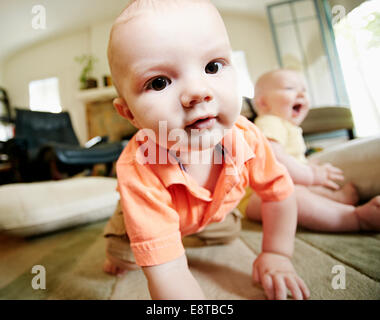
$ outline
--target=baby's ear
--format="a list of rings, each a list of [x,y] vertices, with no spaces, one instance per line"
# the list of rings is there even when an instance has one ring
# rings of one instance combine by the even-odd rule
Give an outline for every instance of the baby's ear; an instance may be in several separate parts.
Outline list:
[[[268,107],[266,103],[265,99],[263,95],[261,95],[257,97],[254,99],[254,101],[256,111],[259,115],[261,113],[266,113],[268,111]]]
[[[135,119],[128,106],[126,102],[123,98],[118,97],[113,100],[113,104],[116,109],[120,115],[128,120],[136,127],[138,127],[136,123]]]

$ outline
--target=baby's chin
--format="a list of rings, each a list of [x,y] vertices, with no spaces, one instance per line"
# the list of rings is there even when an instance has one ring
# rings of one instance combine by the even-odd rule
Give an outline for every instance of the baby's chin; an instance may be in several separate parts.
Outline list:
[[[304,117],[300,118],[295,118],[293,117],[290,119],[289,120],[292,124],[296,126],[300,126],[304,119]]]
[[[187,135],[187,138],[177,145],[180,150],[188,152],[195,152],[204,151],[215,148],[215,147],[222,139],[225,133],[224,130],[217,128],[210,129],[198,130],[193,131]]]
[[[184,152],[194,152],[205,151],[209,149],[213,149],[233,127],[233,123],[229,124],[225,124],[218,118],[212,127],[203,129],[185,129],[175,128],[166,130],[166,134],[160,137],[160,132],[157,132],[151,140],[157,143],[162,147],[175,152],[179,151]]]
[[[289,120],[292,123],[297,126],[299,126],[304,120],[306,118],[307,112],[306,110],[301,110],[297,112],[295,112],[293,111],[291,116]]]

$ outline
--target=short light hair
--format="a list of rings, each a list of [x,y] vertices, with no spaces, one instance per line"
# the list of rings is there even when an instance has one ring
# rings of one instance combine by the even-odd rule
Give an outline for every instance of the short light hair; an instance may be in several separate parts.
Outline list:
[[[126,24],[135,17],[147,11],[147,10],[155,12],[166,10],[169,8],[177,8],[182,6],[186,4],[208,4],[213,6],[210,0],[132,0],[115,20],[111,28],[107,51],[108,61],[114,85],[120,97],[121,91],[119,87],[117,77],[114,75],[116,74],[115,69],[117,69],[117,61],[115,61],[113,54],[114,49],[117,44],[115,43],[114,38],[115,30],[122,25]]]
[[[265,73],[261,75],[258,79],[255,84],[254,97],[253,101],[254,103],[254,108],[257,113],[259,111],[257,107],[257,99],[260,98],[263,93],[272,82],[273,78],[274,77],[278,74],[285,72],[292,72],[301,75],[303,74],[298,70],[290,68],[278,68]]]

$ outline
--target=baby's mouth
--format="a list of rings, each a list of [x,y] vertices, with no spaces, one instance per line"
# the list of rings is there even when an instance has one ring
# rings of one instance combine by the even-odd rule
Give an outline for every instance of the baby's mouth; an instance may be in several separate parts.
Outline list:
[[[293,115],[296,116],[299,114],[303,106],[302,104],[295,104],[292,109],[293,109]]]
[[[186,126],[185,129],[190,129],[188,130],[195,129],[199,129],[197,130],[205,129],[209,129],[214,126],[216,121],[216,117],[207,117],[205,118],[199,119],[191,124]]]

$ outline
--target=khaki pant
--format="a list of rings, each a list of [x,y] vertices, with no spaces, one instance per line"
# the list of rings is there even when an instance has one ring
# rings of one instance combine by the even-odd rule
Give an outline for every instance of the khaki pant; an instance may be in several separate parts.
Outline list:
[[[226,244],[238,237],[241,229],[241,219],[242,215],[238,209],[235,209],[227,215],[223,222],[216,223],[212,223],[200,232],[193,235],[187,236],[183,239],[185,244],[188,243],[194,243],[195,238],[198,242],[197,245],[201,244],[206,245]],[[119,202],[118,206],[106,226],[103,234],[107,241],[106,252],[107,257],[116,260],[130,263],[134,263],[135,261],[128,237],[125,230],[122,210]]]

